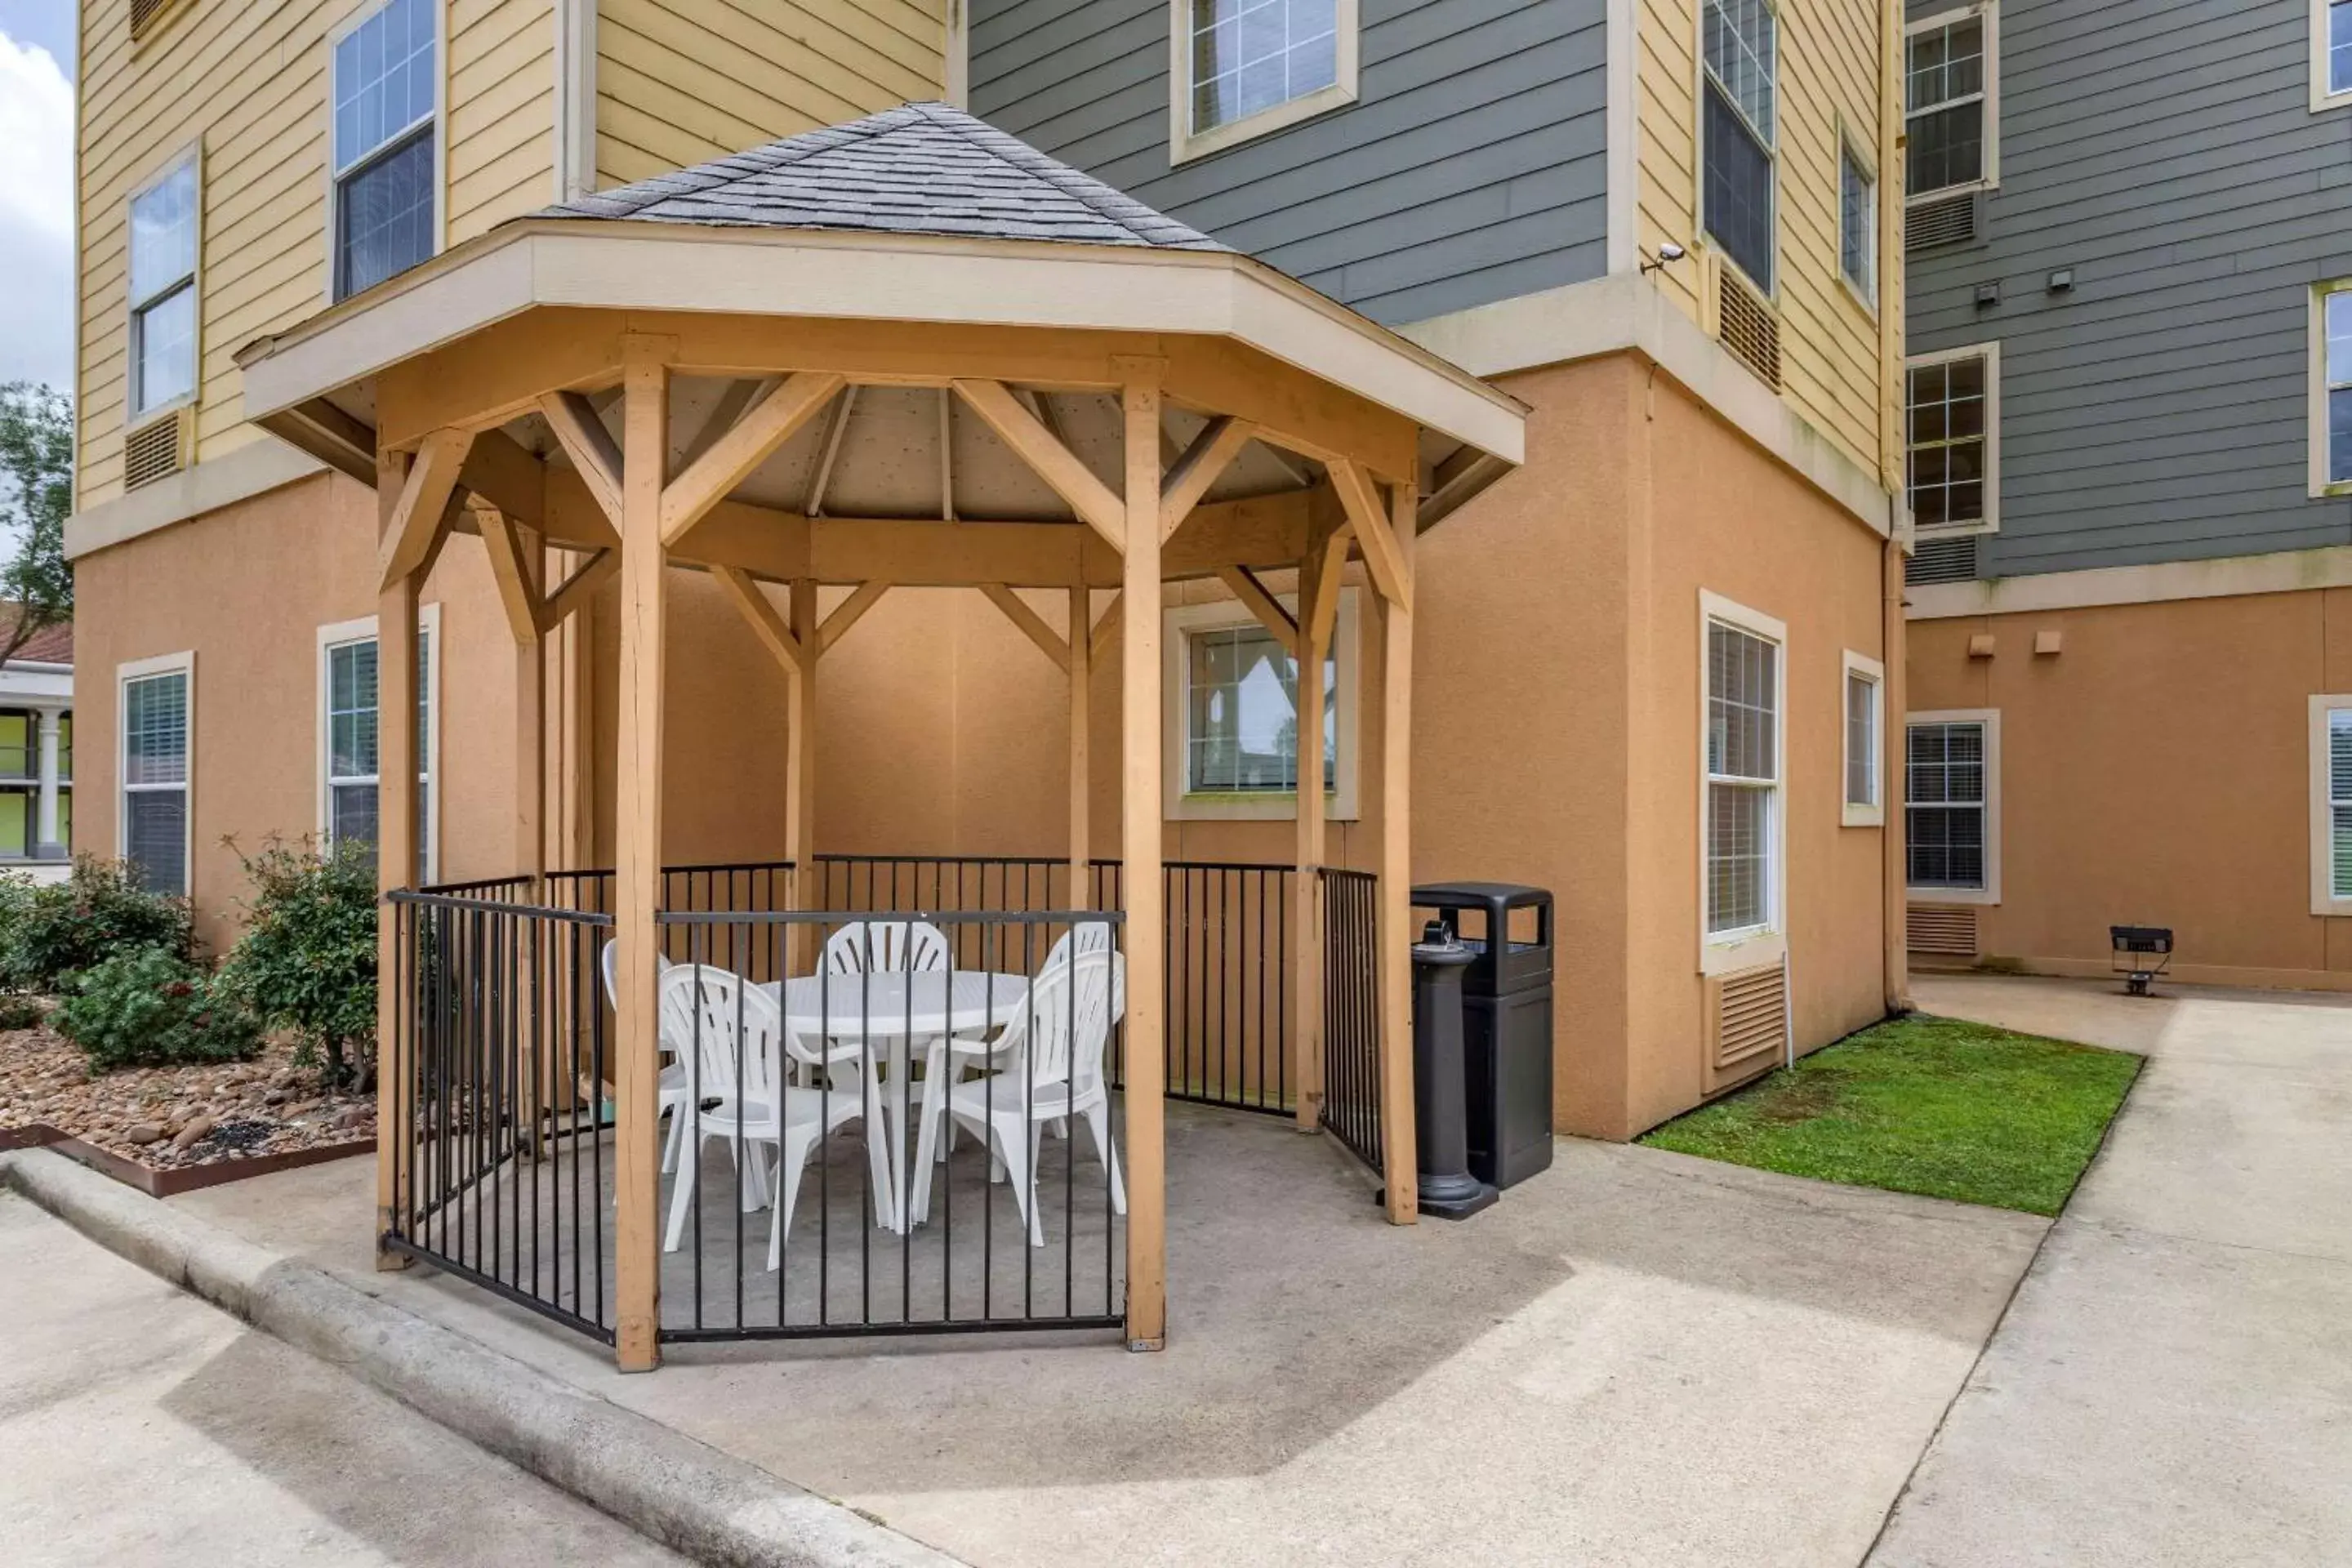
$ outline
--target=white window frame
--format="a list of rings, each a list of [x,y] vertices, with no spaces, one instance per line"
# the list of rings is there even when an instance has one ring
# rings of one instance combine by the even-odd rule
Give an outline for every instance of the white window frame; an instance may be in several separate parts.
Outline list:
[[[2332,872],[2334,839],[2329,743],[2330,716],[2339,713],[2352,714],[2352,694],[2311,695],[2309,701],[2311,912],[2317,916],[2352,917],[2352,895],[2338,897],[2335,892]]]
[[[1843,827],[1878,827],[1884,826],[1886,797],[1888,745],[1886,727],[1885,673],[1883,662],[1850,648],[1843,651],[1839,697],[1839,723],[1843,739],[1840,791]],[[1859,679],[1870,685],[1873,752],[1871,757],[1871,798],[1866,804],[1852,801],[1848,785],[1854,759],[1847,703],[1851,683]]]
[[[126,314],[125,400],[129,409],[127,425],[133,429],[196,402],[203,384],[203,300],[202,283],[205,227],[205,181],[200,142],[183,146],[169,161],[132,190],[123,206],[124,239],[124,292]],[[195,179],[193,217],[194,232],[188,273],[144,297],[136,295],[131,250],[136,242],[131,211],[137,201],[187,169]],[[151,404],[137,402],[142,393],[140,369],[143,310],[185,287],[194,305],[190,353],[190,388],[169,399]]]
[[[2329,464],[2329,383],[2326,361],[2326,305],[2334,294],[2352,293],[2352,278],[2339,278],[2313,284],[2309,298],[2307,331],[2308,349],[2307,426],[2308,453],[2307,494],[2314,499],[2352,494],[2352,473],[2339,479],[2331,474]]]
[[[1706,95],[1711,77],[1706,62],[1705,38],[1706,0],[1700,0],[1694,7],[1694,69],[1693,87],[1694,205],[1697,241],[1759,296],[1777,304],[1781,272],[1780,245],[1782,219],[1780,183],[1782,167],[1778,138],[1786,116],[1786,105],[1781,101],[1779,67],[1783,57],[1782,22],[1779,0],[1766,0],[1774,19],[1773,135],[1763,138],[1727,88],[1724,95],[1748,127],[1764,144],[1770,170],[1771,245],[1771,279],[1769,286],[1751,275],[1710,233],[1706,217]]]
[[[2311,64],[2310,109],[2315,113],[2352,106],[2352,87],[2339,89],[2331,89],[2329,63],[2329,28],[2331,0],[2311,0],[2310,48]]]
[[[185,677],[186,777],[179,787],[184,795],[183,858],[184,877],[180,897],[194,899],[194,867],[193,852],[196,815],[195,783],[197,757],[197,687],[194,652],[191,649],[119,664],[117,668],[115,722],[116,768],[115,855],[120,860],[130,855],[128,795],[134,791],[161,791],[172,785],[131,785],[128,782],[128,730],[127,689],[132,681],[144,678],[178,673]]]
[[[1784,622],[1702,588],[1698,594],[1696,709],[1696,926],[1699,935],[1699,972],[1706,976],[1737,972],[1781,961],[1786,955],[1787,826],[1791,807],[1788,763],[1790,645]],[[1707,918],[1710,774],[1706,767],[1710,696],[1709,628],[1717,622],[1775,644],[1774,773],[1766,882],[1766,920],[1762,925],[1711,934],[1706,931]]]
[[[1335,81],[1329,86],[1208,131],[1196,132],[1190,129],[1192,92],[1191,34],[1192,0],[1170,0],[1171,106],[1169,155],[1171,167],[1279,131],[1357,101],[1359,95],[1360,0],[1335,0]]]
[[[1878,311],[1879,242],[1883,193],[1877,163],[1865,142],[1858,140],[1841,111],[1839,118],[1836,204],[1839,227],[1839,255],[1835,270],[1847,294],[1874,321]],[[1843,183],[1845,163],[1850,159],[1868,182],[1869,191],[1862,252],[1864,261],[1864,278],[1859,283],[1846,273],[1843,262],[1845,235]]]
[[[1230,599],[1171,608],[1163,613],[1163,789],[1165,818],[1183,821],[1296,820],[1298,798],[1295,790],[1236,794],[1189,791],[1187,731],[1190,703],[1188,641],[1193,634],[1264,626],[1248,607]],[[1352,821],[1359,819],[1360,725],[1359,589],[1352,585],[1342,587],[1328,654],[1336,665],[1336,738],[1332,757],[1334,786],[1325,794],[1326,820]],[[1281,595],[1276,600],[1296,614],[1296,595]]]
[[[1978,179],[1921,192],[1906,191],[1906,206],[1924,202],[1941,200],[1972,191],[1999,189],[2000,182],[1999,145],[2000,101],[1999,6],[1996,0],[1981,0],[1977,4],[1960,5],[1907,22],[1905,27],[1898,89],[1902,91],[1906,142],[1913,112],[1907,96],[1909,47],[1911,37],[1980,16],[1984,40],[1983,134],[1981,172]],[[1954,100],[1937,107],[1963,100]]]
[[[335,54],[340,42],[378,14],[392,0],[376,0],[332,26],[323,43],[324,191],[325,211],[323,297],[331,304],[345,297],[338,292],[340,210],[344,174],[358,171],[337,171],[335,147]],[[443,0],[429,0],[435,28],[435,104],[431,119],[433,130],[434,255],[446,248],[449,56],[446,6]],[[360,162],[365,163],[416,129],[414,122],[381,143]]]
[[[1914,711],[1905,714],[1904,767],[1908,768],[1908,729],[1915,725],[1975,723],[1983,725],[1985,784],[1984,816],[1985,886],[1981,889],[1907,886],[1908,849],[1906,832],[1906,900],[1915,904],[1996,906],[2001,902],[2001,770],[2000,712],[1997,708]]]
[[[1916,528],[1919,537],[1939,539],[2000,532],[2000,343],[1991,341],[1906,357],[1903,407],[1905,474],[1903,494],[1906,513],[1909,507],[1909,458],[1912,447],[1908,420],[1908,373],[1913,369],[1978,357],[1986,361],[1986,384],[1983,518],[1974,523],[1926,525]]]
[[[418,635],[429,640],[423,690],[425,711],[425,756],[419,761],[425,808],[422,877],[425,885],[438,879],[444,816],[441,802],[442,673],[446,662],[446,649],[441,638],[441,605],[438,601],[419,606]],[[379,638],[379,617],[371,616],[318,626],[314,662],[315,801],[318,841],[322,847],[331,842],[332,807],[329,775],[331,750],[330,651],[334,647]],[[379,690],[378,709],[380,733],[383,721]]]

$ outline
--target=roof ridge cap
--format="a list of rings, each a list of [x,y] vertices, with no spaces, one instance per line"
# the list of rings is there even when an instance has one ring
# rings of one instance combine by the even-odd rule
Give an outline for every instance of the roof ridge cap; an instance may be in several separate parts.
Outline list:
[[[1157,242],[1130,221],[1137,209],[1154,211],[1101,181],[1054,158],[976,116],[939,100],[927,100],[905,106],[931,122],[962,136],[1004,164],[1058,189],[1143,245],[1158,247]],[[1195,235],[1189,225],[1178,225]],[[1172,225],[1179,220],[1162,217]]]

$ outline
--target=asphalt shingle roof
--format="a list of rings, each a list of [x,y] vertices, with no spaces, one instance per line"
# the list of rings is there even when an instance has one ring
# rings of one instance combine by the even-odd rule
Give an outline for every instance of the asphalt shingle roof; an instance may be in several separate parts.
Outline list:
[[[625,219],[728,226],[839,229],[1215,251],[1229,247],[950,105],[921,101],[543,209],[532,216]]]

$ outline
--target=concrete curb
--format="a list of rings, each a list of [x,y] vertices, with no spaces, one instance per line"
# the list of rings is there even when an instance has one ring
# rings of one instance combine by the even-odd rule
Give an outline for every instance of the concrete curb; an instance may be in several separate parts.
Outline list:
[[[44,1149],[0,1154],[0,1187],[13,1188],[106,1247],[257,1327],[372,1384],[436,1422],[697,1562],[730,1568],[957,1568],[959,1561],[763,1471],[344,1283],[322,1269],[268,1251]]]

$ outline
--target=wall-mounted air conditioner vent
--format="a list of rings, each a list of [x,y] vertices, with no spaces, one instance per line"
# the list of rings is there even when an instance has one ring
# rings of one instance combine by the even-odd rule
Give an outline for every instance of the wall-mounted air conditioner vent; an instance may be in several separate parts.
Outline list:
[[[1978,910],[1972,906],[1912,906],[1906,910],[1906,947],[1911,953],[1949,958],[1973,959],[1979,955]]]
[[[1775,390],[1782,384],[1779,323],[1769,306],[1726,268],[1718,271],[1718,302],[1717,335],[1722,345]]]
[[[131,34],[134,40],[142,37],[161,16],[174,6],[178,0],[131,0]]]
[[[1786,973],[1784,964],[1777,961],[1770,965],[1710,978],[1707,984],[1706,1092],[1713,1093],[1767,1070],[1782,1059],[1788,1045]]]
[[[190,409],[183,408],[135,428],[126,435],[123,447],[124,489],[132,489],[176,473],[186,466],[187,429],[190,423]]]
[[[1951,537],[1922,537],[1916,542],[1915,552],[1906,564],[1906,581],[1908,585],[1972,581],[1979,577],[1979,549],[1980,535],[1972,533]]]
[[[1979,193],[1972,191],[1945,199],[1922,203],[1906,209],[1905,224],[1906,255],[1939,247],[1973,242],[1979,235]]]

